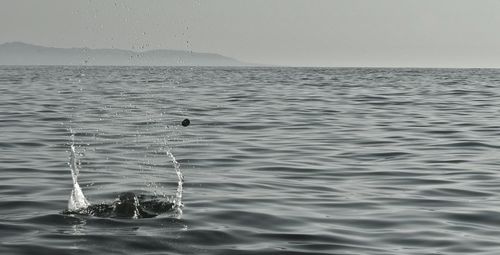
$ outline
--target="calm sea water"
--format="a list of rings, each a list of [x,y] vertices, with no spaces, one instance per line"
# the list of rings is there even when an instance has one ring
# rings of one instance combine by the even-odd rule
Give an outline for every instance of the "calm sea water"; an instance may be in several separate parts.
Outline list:
[[[498,254],[500,246],[500,70],[406,69],[221,68],[41,67],[4,67],[0,71],[0,254],[384,254]],[[185,177],[182,212],[145,219],[116,219],[61,214],[67,207],[72,184],[69,162],[72,133],[80,169],[79,182],[90,203],[111,202],[120,192],[129,191],[171,196],[177,189],[177,176],[168,151],[176,158]],[[179,124],[188,117],[192,124],[185,128]]]

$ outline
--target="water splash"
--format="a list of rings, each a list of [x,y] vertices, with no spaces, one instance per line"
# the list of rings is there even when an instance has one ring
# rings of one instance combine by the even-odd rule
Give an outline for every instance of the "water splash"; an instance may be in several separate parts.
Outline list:
[[[182,209],[183,205],[182,202],[183,188],[184,178],[180,168],[180,164],[179,164],[174,156],[169,149],[166,152],[167,156],[169,156],[174,166],[178,179],[178,184],[175,196],[173,202],[176,209],[179,214],[182,214]]]
[[[91,205],[85,197],[78,182],[78,178],[80,170],[79,163],[74,143],[75,135],[72,129],[70,129],[71,134],[71,138],[69,163],[73,181],[73,188],[68,203],[68,212],[77,212],[82,213],[95,212],[95,215],[99,215],[99,210],[107,206],[105,204],[95,205],[97,204]],[[178,178],[178,184],[175,196],[169,198],[170,208],[175,210],[175,217],[181,218],[183,205],[182,201],[184,177],[181,171],[180,166],[175,157],[171,152],[169,148],[166,153],[173,165]],[[165,202],[153,200],[156,206],[163,206]],[[110,206],[114,206],[113,202]]]
[[[70,128],[71,135],[70,154],[69,163],[72,176],[73,184],[73,189],[71,193],[70,198],[68,202],[68,210],[75,211],[82,209],[87,208],[90,204],[84,195],[78,183],[79,167],[77,163],[77,158],[75,150],[74,141],[74,133]]]

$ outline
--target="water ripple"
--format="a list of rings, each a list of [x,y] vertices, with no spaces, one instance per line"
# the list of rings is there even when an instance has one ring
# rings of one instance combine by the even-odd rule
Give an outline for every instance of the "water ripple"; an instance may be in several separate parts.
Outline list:
[[[500,243],[495,237],[500,234],[500,178],[498,157],[500,126],[497,115],[500,108],[499,71],[486,69],[257,68],[89,67],[5,67],[0,67],[0,171],[0,254],[376,254],[498,254]],[[109,202],[124,190],[170,196],[176,193],[177,179],[175,169],[165,152],[174,154],[184,174],[183,214],[136,220],[63,215],[73,185],[68,163],[71,132],[81,169],[79,179],[83,191],[92,203]],[[179,125],[184,118],[192,120],[189,128]]]

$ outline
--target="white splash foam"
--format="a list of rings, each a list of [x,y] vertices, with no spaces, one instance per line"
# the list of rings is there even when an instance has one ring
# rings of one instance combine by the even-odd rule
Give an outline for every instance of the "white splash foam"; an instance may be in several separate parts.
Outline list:
[[[71,134],[72,143],[70,146],[70,159],[69,163],[73,181],[73,189],[70,196],[68,203],[68,209],[72,211],[80,210],[89,206],[90,204],[84,195],[78,183],[79,168],[77,163],[77,159],[74,144],[74,135],[72,131],[72,136]]]
[[[174,166],[178,179],[178,184],[175,196],[173,201],[176,208],[179,214],[182,214],[182,210],[183,204],[182,205],[183,186],[184,178],[182,173],[180,169],[180,165],[176,160],[174,156],[169,149],[166,153],[170,158]]]

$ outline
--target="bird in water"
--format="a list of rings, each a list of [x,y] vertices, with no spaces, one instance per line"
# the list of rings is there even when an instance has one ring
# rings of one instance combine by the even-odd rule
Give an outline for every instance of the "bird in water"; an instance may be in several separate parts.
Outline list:
[[[75,210],[65,210],[63,214],[75,214],[101,217],[122,218],[131,218],[135,219],[140,218],[151,218],[175,209],[175,204],[162,197],[155,196],[139,195],[139,196],[132,192],[123,192],[111,203],[90,204],[86,207]]]

